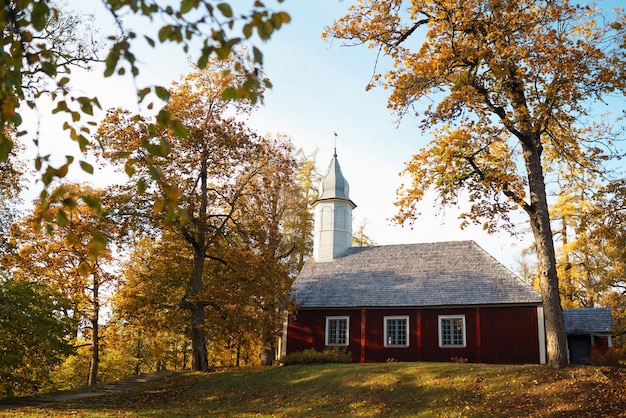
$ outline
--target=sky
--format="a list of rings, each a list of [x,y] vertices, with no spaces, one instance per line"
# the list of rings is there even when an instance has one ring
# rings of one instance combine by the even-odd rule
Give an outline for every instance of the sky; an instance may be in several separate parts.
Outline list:
[[[393,203],[402,180],[398,174],[414,154],[429,142],[430,137],[417,129],[417,121],[409,116],[399,122],[387,107],[388,91],[379,88],[367,92],[365,88],[375,71],[376,53],[364,46],[346,47],[337,42],[332,44],[320,37],[324,28],[345,14],[350,1],[324,0],[313,1],[287,0],[281,4],[268,0],[266,5],[289,12],[293,21],[276,32],[268,42],[256,42],[264,55],[264,69],[274,85],[266,94],[264,105],[246,122],[259,133],[286,134],[292,138],[295,145],[309,154],[316,153],[317,168],[324,173],[336,148],[339,162],[350,187],[350,197],[357,206],[353,212],[354,228],[365,222],[365,233],[378,244],[392,244],[462,240],[473,240],[506,266],[515,270],[520,251],[531,244],[523,214],[517,217],[520,234],[514,238],[505,232],[489,235],[479,226],[459,230],[458,209],[447,209],[443,216],[435,206],[434,198],[427,198],[420,204],[422,216],[412,227],[394,225],[389,220],[398,212]],[[190,71],[187,59],[178,46],[161,46],[155,50],[147,48],[137,51],[141,66],[140,83],[168,85]],[[130,78],[115,77],[104,79],[100,70],[89,72],[75,71],[72,85],[88,94],[97,94],[104,109],[116,106],[137,110],[135,99],[135,86]],[[100,1],[71,0],[67,2],[70,8],[95,15],[96,26],[105,34],[114,29],[110,18],[102,9]],[[52,141],[42,144],[41,152],[61,156],[71,152],[72,144],[59,146],[59,142]],[[46,106],[42,105],[39,116],[40,132],[47,133],[58,130],[53,118],[45,117]],[[91,180],[95,183],[125,179],[100,170]],[[383,60],[378,62],[378,70],[383,72],[388,64]],[[238,7],[241,0],[231,0],[233,7]],[[131,19],[130,25],[136,29]]]

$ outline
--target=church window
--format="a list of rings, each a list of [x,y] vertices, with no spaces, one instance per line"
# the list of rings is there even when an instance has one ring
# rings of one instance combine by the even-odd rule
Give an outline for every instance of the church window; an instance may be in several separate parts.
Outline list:
[[[439,316],[439,347],[466,347],[466,336],[465,315],[459,315],[455,316],[449,315]]]
[[[347,346],[349,341],[349,316],[333,316],[326,318],[326,342],[325,342],[327,346]]]
[[[385,339],[384,343],[385,347],[408,347],[409,345],[408,333],[409,329],[409,320],[408,316],[391,316],[384,318],[384,331]]]

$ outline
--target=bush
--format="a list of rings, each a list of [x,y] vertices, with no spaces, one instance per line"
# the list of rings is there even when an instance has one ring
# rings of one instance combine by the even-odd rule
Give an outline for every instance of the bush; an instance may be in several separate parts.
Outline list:
[[[83,346],[78,348],[76,354],[68,357],[65,361],[56,368],[51,375],[52,383],[49,387],[44,387],[45,391],[68,390],[78,389],[87,385],[91,358],[91,346]],[[109,348],[105,349],[101,348],[97,380],[98,384],[121,380],[134,375],[135,367],[137,360],[121,351],[117,349]]]
[[[604,351],[592,349],[590,357],[587,360],[590,365],[599,366],[626,367],[626,353],[622,350],[616,349],[614,347]]]
[[[332,347],[321,351],[317,351],[311,348],[300,352],[295,352],[282,357],[280,361],[284,365],[304,364],[321,363],[350,363],[352,359],[351,353],[344,348],[336,347]]]

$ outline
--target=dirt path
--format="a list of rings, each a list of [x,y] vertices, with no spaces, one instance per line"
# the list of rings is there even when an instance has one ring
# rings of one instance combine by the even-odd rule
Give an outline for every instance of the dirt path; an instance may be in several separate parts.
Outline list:
[[[5,409],[12,409],[22,407],[43,405],[57,402],[95,397],[130,389],[138,386],[144,384],[164,379],[175,374],[185,372],[183,371],[164,371],[148,374],[142,374],[119,381],[98,385],[94,387],[87,387],[80,391],[62,392],[43,395],[19,398],[7,399],[0,401],[0,410]]]

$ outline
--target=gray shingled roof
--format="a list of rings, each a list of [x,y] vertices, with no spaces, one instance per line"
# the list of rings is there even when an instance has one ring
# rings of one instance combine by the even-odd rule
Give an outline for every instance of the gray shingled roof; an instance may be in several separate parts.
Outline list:
[[[566,334],[588,334],[609,333],[610,329],[613,325],[612,316],[610,308],[573,308],[569,309],[563,309],[563,314],[565,322]]]
[[[542,300],[540,294],[522,281],[473,241],[459,241],[418,244],[394,245],[350,248],[340,257],[330,262],[315,262],[311,260],[306,264],[293,284],[292,293],[296,302],[301,308],[376,307],[410,307],[509,304],[539,304]]]

